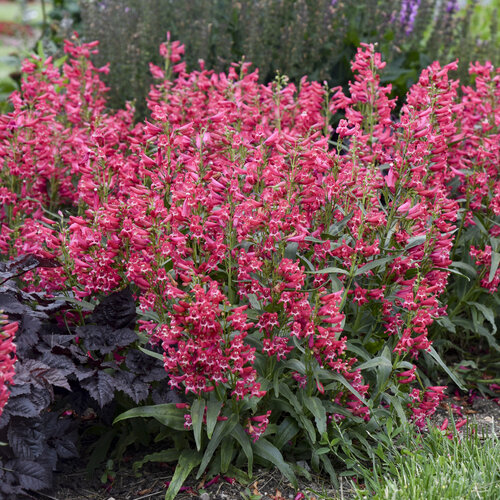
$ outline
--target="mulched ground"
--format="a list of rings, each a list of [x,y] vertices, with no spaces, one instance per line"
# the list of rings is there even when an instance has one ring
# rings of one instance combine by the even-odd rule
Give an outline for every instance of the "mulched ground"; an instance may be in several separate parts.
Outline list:
[[[78,461],[72,461],[64,465],[61,471],[56,474],[55,487],[53,492],[33,497],[41,499],[66,500],[159,500],[164,498],[166,488],[165,483],[171,479],[174,467],[168,464],[160,465],[144,465],[142,477],[136,478],[132,470],[132,463],[143,456],[139,455],[131,459],[128,465],[119,471],[112,486],[105,487],[98,479],[91,480],[85,474],[85,457]],[[214,482],[188,481],[182,492],[176,497],[180,500],[233,500],[240,499],[283,500],[294,499],[297,494],[291,486],[277,470],[257,470],[254,474],[253,483],[246,486],[235,482],[231,483],[222,478]],[[487,436],[494,432],[499,436],[500,418],[500,407],[499,400],[458,396],[449,398],[443,402],[432,419],[432,424],[439,425],[453,412],[456,420],[465,417],[477,425],[479,436]],[[314,476],[312,481],[299,480],[300,490],[308,499],[350,499],[350,486],[347,480],[342,480],[342,490],[336,490],[323,478]]]

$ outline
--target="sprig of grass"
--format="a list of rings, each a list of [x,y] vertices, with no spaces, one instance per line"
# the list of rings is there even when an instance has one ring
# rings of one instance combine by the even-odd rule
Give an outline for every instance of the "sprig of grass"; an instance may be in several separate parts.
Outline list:
[[[417,500],[470,499],[493,500],[500,497],[500,453],[499,438],[493,433],[483,441],[478,435],[477,428],[470,427],[459,436],[453,431],[454,436],[450,439],[447,432],[432,427],[427,435],[417,434],[412,429],[407,429],[402,437],[402,441],[388,456],[389,460],[374,463],[373,470],[364,469],[363,473],[366,489],[355,486],[354,498],[359,499],[368,498],[388,500],[392,499],[403,500]]]

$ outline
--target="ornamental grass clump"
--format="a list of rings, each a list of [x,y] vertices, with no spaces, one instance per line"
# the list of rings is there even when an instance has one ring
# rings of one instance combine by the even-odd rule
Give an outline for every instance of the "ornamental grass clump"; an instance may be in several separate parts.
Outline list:
[[[58,319],[83,333],[93,329],[85,324],[97,298],[131,286],[140,310],[137,341],[89,351],[88,358],[122,363],[135,348],[163,361],[169,384],[183,400],[135,407],[116,417],[115,423],[138,417],[152,417],[171,430],[158,435],[166,450],[146,457],[137,467],[149,460],[178,463],[166,497],[173,499],[189,473],[251,477],[254,462],[276,465],[294,486],[297,474],[309,475],[296,461],[304,459],[336,481],[335,467],[373,460],[377,435],[390,415],[423,428],[444,396],[444,386],[433,384],[426,370],[430,361],[439,363],[460,386],[460,380],[447,368],[432,345],[429,328],[447,316],[446,292],[459,242],[479,210],[487,210],[492,234],[500,230],[496,201],[499,190],[499,72],[490,65],[476,65],[477,89],[458,96],[458,83],[447,76],[457,63],[429,65],[409,92],[398,119],[394,119],[395,100],[389,98],[391,87],[380,84],[384,64],[372,45],[361,45],[351,67],[355,75],[347,93],[302,79],[299,88],[282,76],[264,87],[248,63],[233,64],[227,74],[201,69],[187,73],[181,43],[168,41],[160,46],[164,66],[149,65],[156,82],[149,94],[150,119],[132,124],[133,108],[106,114],[97,70],[87,59],[94,45],[67,42],[68,58],[58,70],[52,60],[28,62],[22,90],[13,96],[15,110],[0,119],[5,200],[0,245],[5,255],[31,254],[59,259],[61,266],[35,269],[23,275],[27,292],[44,290],[74,303],[77,312]],[[478,266],[488,266],[488,287],[498,283],[500,272],[484,245],[474,254]],[[478,190],[468,191],[469,167],[477,171]],[[333,115],[342,116],[334,132],[330,124]]]

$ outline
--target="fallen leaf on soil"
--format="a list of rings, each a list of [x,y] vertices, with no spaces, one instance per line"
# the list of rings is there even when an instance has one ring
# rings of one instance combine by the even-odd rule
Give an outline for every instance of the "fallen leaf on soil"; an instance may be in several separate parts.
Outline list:
[[[256,495],[260,495],[260,493],[258,487],[258,481],[255,481],[251,486],[253,494]]]

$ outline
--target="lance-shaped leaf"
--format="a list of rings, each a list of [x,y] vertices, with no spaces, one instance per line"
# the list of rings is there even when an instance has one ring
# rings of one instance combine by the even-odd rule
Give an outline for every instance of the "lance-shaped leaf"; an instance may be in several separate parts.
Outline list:
[[[281,472],[296,489],[298,486],[297,479],[290,465],[285,462],[281,453],[277,448],[264,438],[260,438],[253,446],[255,455],[260,457],[276,466]]]
[[[202,399],[196,399],[191,406],[191,415],[193,432],[196,444],[197,450],[200,451],[201,447],[201,435],[203,420],[205,409],[205,401]]]
[[[182,452],[179,458],[179,461],[165,496],[165,500],[173,500],[176,498],[177,494],[192,470],[201,462],[201,453],[188,449]]]
[[[163,404],[148,406],[136,407],[121,414],[114,420],[113,424],[126,419],[139,417],[148,418],[152,417],[164,425],[175,430],[185,430],[184,425],[184,416],[185,410],[176,408],[176,403],[166,403],[168,404]]]

